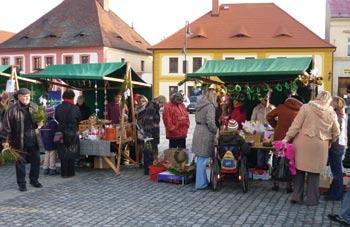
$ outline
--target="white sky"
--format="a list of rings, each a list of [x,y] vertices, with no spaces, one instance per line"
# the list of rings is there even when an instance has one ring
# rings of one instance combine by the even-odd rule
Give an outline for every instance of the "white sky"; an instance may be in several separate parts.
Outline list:
[[[110,8],[128,24],[133,23],[135,30],[151,44],[155,44],[185,26],[186,19],[191,22],[211,10],[211,6],[212,0],[110,0]],[[18,32],[39,18],[64,0],[0,0],[0,7],[1,11],[0,18],[0,30],[4,30],[14,32]],[[273,2],[322,38],[324,38],[325,26],[325,12],[326,0],[219,0],[220,4],[227,3],[248,3]]]

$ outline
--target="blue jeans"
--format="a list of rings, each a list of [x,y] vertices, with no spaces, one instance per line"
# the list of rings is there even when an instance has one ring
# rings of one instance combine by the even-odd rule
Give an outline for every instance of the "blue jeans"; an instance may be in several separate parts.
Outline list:
[[[340,216],[349,224],[350,224],[350,183],[349,181],[348,188],[348,189],[346,193],[342,202],[342,204],[340,212]]]
[[[344,153],[345,147],[340,145],[336,144],[333,143],[329,151],[329,159],[330,167],[332,172],[333,178],[329,191],[329,195],[332,199],[337,200],[341,200],[343,196],[343,183],[342,162],[342,157]]]
[[[207,187],[208,185],[208,181],[206,172],[206,168],[209,158],[207,157],[202,157],[198,156],[197,158],[196,167],[196,177],[195,188],[198,189],[203,189]]]

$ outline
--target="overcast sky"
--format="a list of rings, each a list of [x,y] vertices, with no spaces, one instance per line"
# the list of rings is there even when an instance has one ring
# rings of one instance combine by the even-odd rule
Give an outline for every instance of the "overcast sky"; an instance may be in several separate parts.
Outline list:
[[[212,0],[109,0],[111,9],[130,25],[132,23],[136,31],[144,37],[150,44],[155,44],[178,30],[185,25],[186,20],[191,22],[211,10],[211,6]],[[39,18],[64,0],[0,0],[0,7],[1,11],[0,18],[0,30],[4,30],[14,32],[18,32]],[[324,38],[325,26],[325,8],[326,0],[232,0],[219,0],[220,3],[244,3],[273,2],[302,23],[319,36]]]

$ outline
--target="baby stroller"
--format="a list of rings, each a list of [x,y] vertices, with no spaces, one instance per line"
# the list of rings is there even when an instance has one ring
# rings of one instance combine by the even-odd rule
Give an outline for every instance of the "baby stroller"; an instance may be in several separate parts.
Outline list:
[[[249,144],[239,135],[237,131],[221,131],[219,134],[218,144],[215,149],[214,153],[211,158],[212,158],[212,166],[210,176],[211,186],[213,190],[217,190],[219,182],[223,180],[225,175],[230,174],[234,175],[234,178],[238,180],[242,187],[243,192],[246,193],[248,190],[248,177],[247,159],[246,155],[250,148]]]

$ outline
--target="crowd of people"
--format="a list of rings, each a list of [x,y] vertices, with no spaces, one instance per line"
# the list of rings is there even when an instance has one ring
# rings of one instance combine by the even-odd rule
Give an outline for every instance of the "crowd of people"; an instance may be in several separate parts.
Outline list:
[[[329,190],[325,194],[325,200],[333,200],[338,201],[343,199],[343,186],[342,159],[348,142],[347,133],[347,118],[345,112],[345,101],[339,97],[332,97],[328,91],[321,91],[315,100],[304,103],[303,99],[296,95],[291,95],[281,104],[276,107],[271,104],[269,92],[254,109],[251,116],[247,116],[247,111],[242,102],[237,100],[232,100],[223,89],[219,92],[211,86],[200,98],[196,106],[195,119],[195,126],[192,143],[192,151],[196,156],[196,177],[195,188],[199,190],[207,188],[209,184],[206,174],[206,170],[209,158],[213,152],[215,139],[220,128],[232,127],[236,130],[242,129],[242,123],[248,119],[266,123],[274,128],[274,141],[280,141],[284,144],[290,143],[294,144],[296,171],[296,175],[292,181],[287,182],[287,192],[292,193],[291,202],[313,206],[319,203],[319,186],[320,174],[324,173],[328,162],[333,175],[333,180]],[[61,163],[61,177],[71,177],[75,175],[75,161],[79,156],[79,144],[78,127],[80,121],[88,119],[91,113],[82,96],[78,97],[77,104],[74,103],[75,93],[71,90],[66,90],[62,96],[63,102],[55,108],[47,108],[48,121],[45,125],[41,122],[34,122],[31,114],[38,109],[37,105],[31,101],[31,92],[27,89],[21,87],[16,94],[16,100],[5,109],[5,94],[0,104],[1,127],[0,136],[3,148],[12,148],[22,152],[23,159],[16,160],[16,170],[17,182],[20,191],[26,191],[26,174],[25,163],[31,163],[29,176],[30,184],[34,187],[43,187],[39,181],[40,159],[38,130],[40,130],[43,143],[46,152],[43,166],[44,174],[53,175],[58,174],[55,166],[57,152]],[[160,122],[162,118],[165,126],[166,137],[169,141],[169,148],[175,148],[186,149],[186,140],[190,124],[188,112],[184,104],[184,95],[179,92],[172,94],[169,103],[164,96],[159,96],[150,102],[145,96],[139,95],[134,97],[137,120],[137,133],[143,155],[144,173],[147,175],[154,158],[146,148],[146,143],[150,142],[153,151],[158,153],[158,146],[160,142]],[[114,124],[120,123],[121,114],[128,114],[128,107],[123,105],[122,96],[118,93],[112,102],[107,105],[107,118]],[[350,194],[347,190],[340,215],[329,215],[330,219],[346,224],[350,224]],[[279,182],[274,180],[272,190],[279,191]],[[306,178],[306,193],[304,193],[304,184]],[[164,111],[161,117],[161,107]]]

